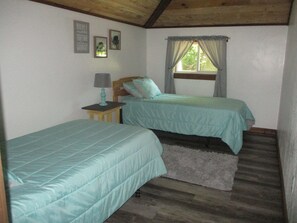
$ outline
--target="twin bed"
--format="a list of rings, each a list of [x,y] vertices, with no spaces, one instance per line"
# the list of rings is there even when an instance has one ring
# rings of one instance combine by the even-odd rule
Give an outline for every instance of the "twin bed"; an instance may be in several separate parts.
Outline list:
[[[221,139],[227,144],[234,154],[238,154],[242,147],[243,135],[243,131],[249,130],[255,121],[254,117],[244,101],[228,98],[187,96],[171,94],[159,94],[152,98],[141,98],[131,96],[123,87],[124,83],[130,83],[141,77],[128,77],[113,82],[113,89],[114,101],[120,100],[126,104],[122,109],[123,124],[141,126],[150,129],[159,130],[188,135],[193,135],[209,137],[216,137]]]
[[[129,82],[138,77],[130,77],[113,82],[114,96],[114,102],[120,97],[126,104],[123,108],[123,119],[124,125],[87,120],[78,120],[69,122],[18,138],[7,141],[6,171],[9,181],[9,205],[13,222],[103,222],[122,205],[144,184],[151,179],[167,173],[161,156],[162,147],[158,139],[150,129],[155,129],[185,134],[219,137],[228,144],[232,151],[237,155],[242,145],[242,131],[247,129],[254,123],[254,118],[244,102],[238,100],[214,98],[200,98],[163,94],[151,99],[141,99],[130,96],[122,87],[124,82]]]
[[[48,223],[71,222],[102,222],[122,205],[145,183],[151,179],[166,173],[166,169],[161,158],[162,147],[159,141],[152,131],[138,127],[101,122],[90,120],[76,120],[8,141],[7,146],[7,169],[10,176],[9,182],[10,186],[9,191],[11,215],[14,223],[29,222]]]

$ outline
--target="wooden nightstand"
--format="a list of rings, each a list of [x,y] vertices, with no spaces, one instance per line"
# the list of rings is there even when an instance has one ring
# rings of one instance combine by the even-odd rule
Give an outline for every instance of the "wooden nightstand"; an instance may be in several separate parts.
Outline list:
[[[112,114],[114,111],[116,120],[117,123],[120,123],[120,110],[123,105],[125,105],[125,103],[121,103],[117,102],[107,101],[107,105],[105,106],[100,106],[99,104],[95,104],[84,107],[81,108],[88,111],[89,117],[89,118],[94,120],[94,118],[97,114],[99,122],[100,121],[104,121],[111,122],[112,120]]]

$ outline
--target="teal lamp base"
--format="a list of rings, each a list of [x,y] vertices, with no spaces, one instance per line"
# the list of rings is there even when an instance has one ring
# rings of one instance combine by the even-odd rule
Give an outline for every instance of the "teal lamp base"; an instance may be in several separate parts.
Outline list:
[[[105,89],[103,88],[101,88],[101,95],[100,93],[101,97],[101,102],[98,104],[101,106],[107,106],[106,100],[106,96]]]

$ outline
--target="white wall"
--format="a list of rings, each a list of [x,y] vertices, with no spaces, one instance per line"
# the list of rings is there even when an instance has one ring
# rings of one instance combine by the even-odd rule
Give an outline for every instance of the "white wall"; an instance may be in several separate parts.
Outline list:
[[[160,29],[144,29],[49,6],[29,1],[13,0],[0,0],[0,65],[2,72],[2,84],[3,100],[7,137],[9,139],[59,123],[69,120],[87,117],[81,107],[98,101],[98,89],[93,88],[94,72],[111,72],[113,80],[128,74],[146,74],[152,77],[163,90],[164,80],[166,45],[165,37],[177,35],[210,35],[214,34],[225,35],[231,38],[228,44],[228,96],[244,100],[251,109],[256,119],[256,126],[260,127],[276,129],[286,41],[287,26],[245,27],[184,28]],[[101,59],[93,58],[93,35],[108,36],[108,29],[120,30],[122,35],[122,51],[109,51],[108,59]],[[90,54],[73,54],[73,20],[81,20],[90,23]],[[212,95],[214,82],[210,81],[193,81],[177,80],[177,92],[182,94],[205,95]],[[111,91],[107,90],[107,97],[111,100]]]
[[[99,89],[93,87],[94,73],[99,72],[110,72],[113,80],[128,74],[144,74],[146,70],[146,30],[141,28],[94,17],[29,1],[15,0],[0,0],[0,65],[2,73],[2,94],[7,137],[9,139],[57,124],[69,120],[80,118],[87,118],[86,113],[79,108],[97,102],[99,98]],[[93,57],[93,35],[108,36],[108,29],[120,30],[122,39],[121,51],[109,50],[108,58],[100,59]],[[90,23],[90,54],[74,54],[73,29],[73,20],[80,20]],[[107,90],[107,98],[111,100],[111,90]]]
[[[187,28],[153,29],[147,30],[147,75],[153,78],[162,89],[164,89],[164,82],[165,62],[167,41],[165,39],[169,36],[213,35],[224,35],[230,37],[227,47],[227,97],[244,100],[248,105],[252,111],[256,119],[256,127],[276,129],[277,125],[278,113],[280,97],[283,68],[287,33],[287,26],[260,26],[248,27],[244,27],[224,27],[202,28]],[[175,81],[178,94],[203,95],[213,96],[214,81],[190,80],[182,80],[176,79]]]
[[[297,41],[296,43],[297,35],[297,4],[295,0],[293,4],[291,17],[288,34],[287,48],[284,72],[283,78],[281,99],[279,116],[278,131],[278,139],[282,165],[285,188],[285,193],[286,197],[289,221],[291,223],[297,222]]]

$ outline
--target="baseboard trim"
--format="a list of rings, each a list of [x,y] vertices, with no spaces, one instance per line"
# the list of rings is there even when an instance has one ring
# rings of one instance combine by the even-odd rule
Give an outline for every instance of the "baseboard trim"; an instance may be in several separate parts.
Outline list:
[[[276,137],[277,135],[277,130],[273,129],[263,128],[256,127],[252,127],[249,131],[247,131],[248,134],[259,135],[268,136],[272,136]]]
[[[276,144],[278,156],[279,166],[280,176],[281,186],[283,202],[283,207],[284,217],[285,223],[289,223],[288,213],[287,206],[285,191],[284,179],[283,174],[283,169],[281,161],[279,145],[278,141],[278,137],[276,137]]]

